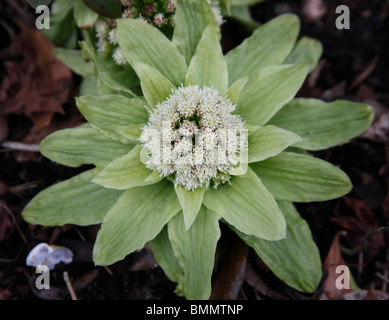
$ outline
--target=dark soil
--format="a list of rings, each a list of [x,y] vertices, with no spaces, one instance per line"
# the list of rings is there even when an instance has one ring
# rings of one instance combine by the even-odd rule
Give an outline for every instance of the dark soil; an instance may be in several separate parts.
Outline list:
[[[84,227],[66,226],[53,228],[29,225],[21,217],[22,210],[29,200],[42,189],[83,171],[86,167],[74,169],[59,165],[35,154],[15,152],[2,147],[0,156],[0,300],[61,299],[71,299],[63,278],[63,272],[67,271],[74,286],[79,299],[128,299],[151,300],[182,299],[174,294],[175,285],[167,279],[163,272],[156,264],[147,248],[132,254],[107,269],[94,266],[90,256],[98,226]],[[301,34],[320,40],[324,49],[316,79],[313,84],[306,83],[300,91],[299,96],[320,98],[325,100],[346,99],[354,101],[369,101],[375,105],[382,106],[381,112],[388,112],[389,97],[389,4],[386,0],[324,1],[326,12],[313,21],[311,13],[303,13],[308,1],[282,1],[270,0],[252,7],[254,20],[263,23],[284,12],[294,12],[300,16],[302,23]],[[354,186],[353,191],[346,197],[360,200],[370,208],[378,226],[387,226],[389,217],[388,199],[389,195],[389,138],[385,141],[365,137],[356,139],[347,144],[314,154],[338,166],[348,174]],[[223,264],[231,263],[239,268],[249,268],[255,276],[263,282],[263,287],[255,287],[247,275],[240,283],[237,299],[267,299],[284,300],[319,299],[323,292],[323,284],[311,295],[299,293],[277,279],[250,248],[244,262],[232,260],[231,250],[235,245],[242,253],[242,245],[225,227],[219,244],[215,280],[222,271]],[[336,200],[319,203],[297,204],[298,210],[309,224],[324,262],[337,232],[345,229],[330,218],[354,216],[355,207],[348,205],[344,197]],[[42,241],[66,246],[74,252],[75,260],[72,264],[58,267],[51,275],[51,290],[44,293],[35,289],[34,284],[36,275],[33,268],[26,266],[25,259],[30,249]],[[373,254],[366,252],[362,272],[357,273],[358,256],[343,255],[361,289],[382,288],[382,282],[374,273],[383,272],[382,266],[389,263],[387,233],[384,242]],[[14,20],[22,19],[15,6],[29,17],[33,16],[31,8],[14,1],[2,1],[0,6],[0,82],[5,78],[4,60],[19,59],[17,52],[10,55],[11,41],[7,27],[19,32]],[[31,120],[24,115],[13,114],[2,117],[9,129],[7,140],[22,141],[33,126]],[[250,35],[250,30],[235,21],[228,20],[223,27],[223,44],[226,52]],[[349,5],[351,12],[351,30],[337,30],[335,26],[335,7],[340,4]],[[76,110],[71,96],[64,106],[65,115],[55,115],[55,121],[64,123],[73,117]],[[349,236],[340,240],[343,245],[350,248],[360,245],[357,240],[363,235],[359,230],[349,230]],[[74,93],[80,79],[74,76]],[[373,63],[375,67],[369,72],[365,72]],[[226,274],[233,279],[235,274]],[[270,288],[268,292],[262,288]]]

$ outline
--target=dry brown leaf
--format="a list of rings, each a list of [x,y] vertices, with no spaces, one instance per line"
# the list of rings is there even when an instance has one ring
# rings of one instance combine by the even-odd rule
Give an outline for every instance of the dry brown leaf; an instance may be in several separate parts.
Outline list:
[[[42,113],[59,113],[63,114],[62,104],[68,100],[72,83],[72,75],[70,69],[56,58],[50,53],[54,46],[38,30],[30,28],[19,22],[21,33],[15,36],[14,47],[16,51],[22,53],[23,60],[8,60],[4,62],[6,70],[6,75],[0,87],[0,95],[1,115],[14,114],[23,114],[30,118],[38,128],[42,128],[43,123],[39,116]]]
[[[351,292],[351,289],[338,289],[336,286],[336,281],[340,274],[336,272],[336,268],[340,265],[346,265],[345,261],[342,256],[339,246],[339,238],[342,234],[342,232],[338,232],[335,236],[329,251],[322,267],[327,271],[327,276],[323,283],[323,288],[324,292],[329,299],[339,299],[344,295]]]
[[[346,238],[353,247],[361,246],[360,240],[365,234],[378,228],[378,225],[374,213],[366,203],[358,199],[353,199],[348,197],[344,197],[345,204],[352,209],[356,217],[350,216],[340,216],[331,218],[331,221],[335,222],[346,230],[350,231]],[[378,252],[385,244],[383,233],[374,235],[368,239],[368,248],[365,252],[366,261],[375,256]]]

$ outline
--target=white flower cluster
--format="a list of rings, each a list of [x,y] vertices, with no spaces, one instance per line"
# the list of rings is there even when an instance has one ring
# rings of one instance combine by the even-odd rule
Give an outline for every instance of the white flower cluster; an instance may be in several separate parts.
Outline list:
[[[206,183],[211,182],[215,188],[222,183],[228,182],[230,178],[228,172],[239,164],[239,155],[242,145],[241,132],[244,128],[244,124],[240,117],[231,113],[235,110],[235,105],[227,98],[220,95],[218,91],[207,87],[201,88],[197,86],[179,87],[173,91],[169,98],[158,104],[150,116],[148,124],[144,127],[140,139],[148,155],[146,163],[147,168],[158,172],[163,178],[175,174],[175,183],[182,186],[187,190],[193,190],[202,186]]]

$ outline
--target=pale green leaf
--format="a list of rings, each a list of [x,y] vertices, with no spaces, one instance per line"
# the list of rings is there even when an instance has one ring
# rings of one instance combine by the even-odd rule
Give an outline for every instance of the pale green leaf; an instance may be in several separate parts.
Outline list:
[[[200,209],[203,201],[204,194],[206,187],[204,186],[201,188],[196,188],[195,190],[191,191],[186,190],[182,187],[178,185],[175,185],[175,190],[179,201],[182,208],[186,231],[190,228],[194,220],[195,220]]]
[[[260,70],[266,67],[279,64],[283,62],[293,48],[299,31],[300,24],[297,16],[292,14],[285,14],[277,17],[255,30],[252,36],[244,40],[242,44],[228,52],[226,59],[228,66],[230,84],[247,75],[255,75]]]
[[[278,154],[291,145],[302,140],[299,136],[291,132],[277,127],[272,125],[268,125],[261,128],[256,131],[249,136],[249,150],[248,161],[249,163],[261,161],[274,156]]]
[[[302,37],[298,42],[288,57],[285,59],[284,64],[296,64],[302,62],[309,62],[309,71],[312,71],[316,66],[322,54],[323,50],[322,44],[317,40],[306,37]]]
[[[176,45],[186,60],[188,65],[196,51],[197,46],[201,38],[204,31],[209,24],[213,24],[217,29],[217,22],[209,3],[205,0],[182,0],[177,2],[177,7],[175,15],[175,25],[173,37],[173,41]]]
[[[128,142],[123,135],[117,132],[115,128],[118,126],[138,125],[147,123],[148,119],[148,114],[144,106],[146,102],[144,100],[137,98],[127,98],[121,95],[106,95],[102,96],[83,96],[75,99],[78,108],[85,118],[109,137],[120,141],[124,143]]]
[[[140,156],[141,146],[137,145],[127,154],[114,160],[103,169],[92,181],[107,188],[122,190],[154,183],[154,180],[145,181],[152,172],[146,168],[145,164],[141,162]]]
[[[83,59],[82,55],[81,50],[77,50],[60,48],[54,48],[51,52],[55,57],[67,65],[72,71],[81,76],[85,77],[89,77],[94,76],[94,71],[92,62],[87,62]]]
[[[242,129],[244,130],[240,130],[240,135],[239,140],[240,146],[240,150],[238,162],[238,166],[235,167],[228,171],[229,174],[238,176],[246,174],[248,169],[249,150],[248,141],[248,129]]]
[[[228,73],[227,66],[219,41],[219,30],[213,25],[209,25],[205,30],[198,44],[196,52],[191,61],[186,76],[186,85],[198,85],[201,87],[205,86],[214,88],[221,92],[225,92],[228,87]]]
[[[82,225],[83,226],[101,223],[106,214],[116,202],[122,193],[121,191],[112,190],[104,188],[93,183],[91,181],[96,174],[96,168],[82,173],[72,178],[56,184],[47,188],[34,197],[25,208],[23,212],[24,219],[30,223],[51,226],[58,226],[68,224]]]
[[[83,77],[80,84],[79,91],[79,96],[86,95],[99,95],[100,93],[98,87],[98,82],[94,75],[93,76]]]
[[[97,73],[97,77],[107,86],[116,92],[121,94],[125,94],[131,96],[131,97],[136,96],[138,92],[139,80],[133,69],[129,65],[124,67],[117,65],[115,61],[109,56],[105,58],[101,57],[97,52],[93,46],[85,41],[80,42],[80,46],[85,54],[92,60],[96,67]]]
[[[247,245],[251,246],[275,275],[291,287],[302,292],[312,293],[316,291],[322,276],[322,266],[319,252],[317,247],[313,240],[309,225],[300,216],[291,202],[279,201],[278,204],[284,215],[287,225],[286,238],[278,241],[267,241],[253,236],[249,236],[237,231],[238,235],[245,241]]]
[[[60,130],[53,133],[44,139],[39,146],[41,153],[48,158],[58,163],[72,167],[77,167],[84,164],[93,164],[98,167],[104,167],[113,160],[131,151],[134,145],[124,144],[106,137],[96,129],[87,125],[75,128]]]
[[[134,61],[133,65],[139,77],[141,82],[141,86],[143,94],[147,101],[149,105],[149,110],[153,110],[157,104],[169,97],[169,96],[176,87],[161,73],[157,70],[148,65]]]
[[[235,81],[228,89],[226,93],[227,97],[233,102],[235,103],[237,102],[242,91],[248,80],[248,76],[244,77]]]
[[[304,139],[294,145],[307,150],[319,150],[324,149],[346,142],[355,137],[360,135],[368,129],[374,117],[374,110],[368,105],[342,100],[329,103],[314,99],[307,99],[299,98],[293,100],[277,113],[270,121],[270,123],[296,133]]]
[[[133,19],[122,19],[118,21],[117,37],[119,44],[123,51],[127,59],[134,68],[135,62],[146,64],[157,70],[173,83],[174,85],[178,86],[184,82],[187,69],[187,65],[184,58],[178,50],[176,45],[172,42],[157,28],[141,21]]]
[[[263,0],[230,0],[232,1],[232,5],[235,6],[248,6],[259,3],[265,1]]]
[[[117,126],[114,128],[116,132],[123,136],[124,137],[128,140],[139,143],[139,138],[142,132],[142,128],[146,125],[142,124],[137,124],[139,125],[119,126]]]
[[[287,152],[283,152],[278,155],[260,162],[250,164],[250,166],[258,175],[268,190],[273,194],[276,199],[298,202],[324,201],[336,198],[347,194],[352,188],[351,182],[346,174],[335,166],[325,161],[309,156],[301,154]]]
[[[182,271],[178,261],[174,254],[173,249],[168,236],[167,226],[165,226],[159,234],[152,240],[148,242],[148,244],[156,260],[167,276],[171,281],[175,282],[179,282],[183,275],[183,271]]]
[[[74,18],[78,27],[87,29],[91,28],[97,19],[98,18],[98,14],[89,8],[83,1],[84,0],[74,0]]]
[[[183,214],[177,214],[173,219],[168,222],[168,232],[174,253],[184,274],[178,285],[187,299],[192,299],[203,300],[209,298],[211,291],[211,280],[215,259],[215,254],[217,242],[220,237],[219,217],[202,206],[195,221],[190,229],[186,231]]]
[[[222,185],[216,189],[210,189],[206,191],[203,202],[206,207],[219,215],[229,223],[245,234],[252,235],[269,240],[278,240],[285,237],[285,220],[274,198],[250,168],[245,176],[237,176],[231,178],[231,185],[227,184]]]
[[[247,123],[255,125],[264,125],[286,104],[292,100],[302,85],[308,72],[308,68],[306,63],[302,63],[297,65],[281,65],[264,68],[255,75],[250,77],[247,83],[243,89],[237,103],[237,107],[235,113],[239,114]]]
[[[135,250],[143,248],[145,243],[155,238],[160,232],[166,223],[180,211],[181,209],[172,184],[165,180],[156,184],[128,189],[122,195],[117,202],[104,218],[101,228],[98,233],[93,252],[93,259],[96,265],[109,265],[121,260],[127,255]]]

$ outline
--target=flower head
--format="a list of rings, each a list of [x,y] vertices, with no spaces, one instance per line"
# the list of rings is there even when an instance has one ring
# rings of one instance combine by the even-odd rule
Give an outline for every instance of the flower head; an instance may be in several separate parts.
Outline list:
[[[219,174],[223,172],[222,184],[230,180],[228,172],[238,164],[238,156],[240,149],[239,139],[240,133],[244,128],[243,123],[239,116],[231,114],[235,109],[235,105],[227,98],[220,95],[218,91],[207,87],[201,88],[197,85],[177,88],[168,98],[158,105],[150,116],[148,125],[144,127],[141,137],[141,142],[149,151],[149,158],[146,164],[149,169],[157,171],[164,177],[174,174],[176,183],[182,186],[187,190],[193,190],[213,180],[217,180],[216,187],[220,182]]]

